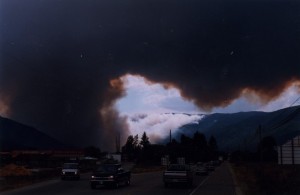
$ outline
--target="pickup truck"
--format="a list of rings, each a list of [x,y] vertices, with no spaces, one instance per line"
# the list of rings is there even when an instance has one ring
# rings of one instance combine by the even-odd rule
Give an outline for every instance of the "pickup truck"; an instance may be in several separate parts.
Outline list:
[[[208,175],[209,171],[208,172],[208,167],[203,163],[202,162],[198,162],[196,165],[196,167],[195,171],[196,175]]]
[[[91,189],[94,189],[99,186],[111,186],[115,188],[118,188],[120,184],[130,185],[131,173],[130,171],[126,171],[122,168],[120,164],[102,164],[97,167],[92,173],[90,181]]]
[[[185,183],[189,185],[190,186],[192,186],[193,182],[193,173],[188,165],[176,164],[171,164],[171,166],[170,164],[165,172],[164,170],[163,177],[163,181],[166,188],[167,186],[168,188],[169,184],[176,183]]]
[[[80,173],[79,164],[77,163],[64,163],[61,171],[61,178],[62,180],[69,179],[73,179],[71,178],[79,180],[80,178]]]

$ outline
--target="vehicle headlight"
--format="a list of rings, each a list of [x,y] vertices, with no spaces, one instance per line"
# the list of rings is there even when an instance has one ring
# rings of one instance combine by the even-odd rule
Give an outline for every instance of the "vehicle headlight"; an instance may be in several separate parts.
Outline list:
[[[77,171],[75,171],[74,174],[77,175]]]
[[[115,177],[112,175],[107,178],[112,179]]]
[[[94,179],[96,177],[92,175],[91,178]]]
[[[65,174],[65,171],[62,171],[62,174]]]

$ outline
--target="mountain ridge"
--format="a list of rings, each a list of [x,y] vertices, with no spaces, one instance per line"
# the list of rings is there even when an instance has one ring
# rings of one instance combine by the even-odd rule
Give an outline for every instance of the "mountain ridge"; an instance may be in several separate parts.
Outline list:
[[[65,149],[69,147],[55,139],[44,133],[38,130],[33,127],[26,125],[4,117],[0,116],[0,151],[21,150],[27,150],[32,149],[37,150],[60,149]]]
[[[211,135],[215,137],[218,143],[219,149],[224,151],[243,150],[255,150],[259,140],[257,132],[258,126],[262,125],[262,137],[269,136],[273,136],[279,146],[288,140],[300,134],[300,106],[296,106],[294,107],[286,108],[271,112],[264,112],[256,111],[233,113],[215,113],[205,116],[195,124],[187,124],[178,128],[174,136],[179,141],[181,133],[191,137],[197,131],[204,134],[208,140]]]

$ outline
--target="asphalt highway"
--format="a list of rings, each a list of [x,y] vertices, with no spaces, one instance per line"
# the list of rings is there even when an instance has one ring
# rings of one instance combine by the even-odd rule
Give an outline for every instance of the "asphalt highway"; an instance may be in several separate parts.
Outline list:
[[[3,195],[52,195],[79,195],[86,194],[91,195],[95,194],[132,195],[163,195],[167,194],[178,195],[217,194],[225,194],[231,195],[235,194],[234,187],[227,165],[224,163],[213,172],[206,176],[194,176],[194,180],[193,187],[188,187],[184,185],[175,185],[165,188],[162,181],[162,172],[154,172],[148,173],[132,174],[131,185],[129,186],[121,186],[117,189],[103,187],[93,190],[90,187],[89,179],[90,173],[82,175],[81,179],[79,181],[71,180],[62,181],[58,179],[48,181],[18,189],[0,193]]]

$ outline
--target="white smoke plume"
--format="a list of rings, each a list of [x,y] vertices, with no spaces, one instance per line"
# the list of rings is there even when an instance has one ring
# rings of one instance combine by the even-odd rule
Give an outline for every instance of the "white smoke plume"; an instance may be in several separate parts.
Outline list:
[[[183,125],[190,123],[196,123],[203,118],[203,115],[178,113],[166,113],[162,114],[152,113],[147,114],[135,114],[128,116],[127,121],[129,128],[129,132],[133,135],[139,134],[137,135],[141,136],[144,131],[150,138],[150,143],[158,143],[169,136],[170,129],[174,134],[178,128]]]

